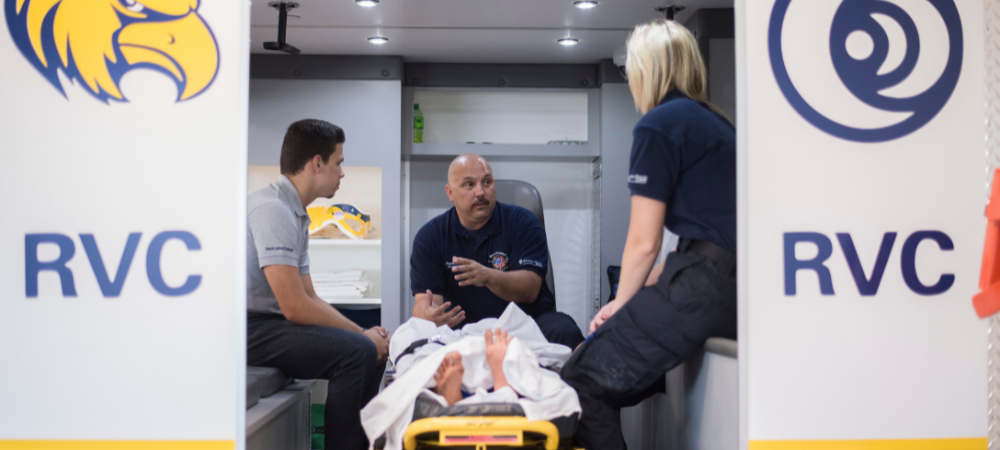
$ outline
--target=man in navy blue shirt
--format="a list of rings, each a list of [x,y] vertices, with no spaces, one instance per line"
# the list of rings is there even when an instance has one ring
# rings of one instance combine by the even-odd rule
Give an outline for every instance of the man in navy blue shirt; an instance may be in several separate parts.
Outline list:
[[[456,158],[450,165],[445,190],[455,207],[425,224],[415,236],[411,258],[411,288],[415,296],[414,316],[455,327],[490,317],[499,317],[512,301],[535,320],[548,341],[574,348],[583,341],[582,333],[571,317],[555,311],[555,297],[543,281],[548,268],[548,252],[545,231],[537,217],[531,212],[521,207],[497,203],[492,169],[485,159],[475,154],[465,154]]]

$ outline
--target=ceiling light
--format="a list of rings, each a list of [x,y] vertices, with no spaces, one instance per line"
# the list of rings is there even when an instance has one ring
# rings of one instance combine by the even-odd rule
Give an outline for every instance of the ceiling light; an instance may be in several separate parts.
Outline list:
[[[574,1],[573,5],[581,9],[590,9],[595,7],[598,5],[598,1],[588,0],[581,0],[579,1]]]
[[[373,7],[379,4],[379,0],[355,0],[355,3],[360,6],[367,7]]]
[[[579,41],[578,39],[570,38],[562,38],[557,41],[560,45],[567,46],[571,46],[576,45],[580,42]]]
[[[370,43],[378,45],[381,45],[386,43],[390,40],[388,38],[380,36],[373,36],[375,37],[370,37],[367,39]]]

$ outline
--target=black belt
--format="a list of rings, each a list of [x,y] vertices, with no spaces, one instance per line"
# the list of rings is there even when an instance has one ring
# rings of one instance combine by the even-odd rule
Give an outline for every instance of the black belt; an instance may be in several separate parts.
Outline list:
[[[736,263],[736,258],[735,254],[709,241],[681,238],[678,244],[677,251],[681,253],[689,252],[698,254],[716,263],[721,268],[723,273],[728,273],[735,271]]]
[[[441,336],[439,335],[435,335],[430,338],[426,339],[421,339],[413,342],[393,361],[394,365],[398,365],[398,361],[403,357],[407,355],[415,353],[417,349],[429,343],[441,345],[446,345],[440,342]]]

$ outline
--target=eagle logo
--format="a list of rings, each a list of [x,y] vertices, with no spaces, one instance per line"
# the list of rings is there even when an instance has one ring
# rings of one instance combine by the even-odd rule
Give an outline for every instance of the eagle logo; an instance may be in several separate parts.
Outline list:
[[[132,68],[151,68],[166,74],[177,83],[178,102],[190,99],[205,91],[216,78],[220,59],[217,42],[210,28],[198,13],[199,0],[84,0],[4,0],[4,10],[9,31],[18,49],[53,86],[66,96],[59,73],[79,84],[98,99],[106,103],[110,100],[127,102],[119,87],[120,79]]]

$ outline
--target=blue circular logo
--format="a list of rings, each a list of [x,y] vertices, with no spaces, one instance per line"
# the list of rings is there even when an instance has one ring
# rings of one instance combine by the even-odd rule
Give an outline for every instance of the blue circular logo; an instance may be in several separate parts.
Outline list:
[[[796,89],[787,71],[781,47],[782,29],[788,8],[792,0],[777,0],[770,17],[768,43],[771,65],[780,89],[793,108],[808,122],[831,135],[847,140],[870,143],[894,140],[918,130],[937,115],[951,96],[959,79],[963,57],[963,35],[960,17],[953,0],[927,0],[936,10],[944,21],[948,33],[949,51],[944,71],[935,83],[923,93],[907,98],[887,97],[879,92],[896,85],[909,77],[917,63],[921,44],[915,23],[903,9],[890,2],[878,0],[843,0],[834,15],[829,42],[829,50],[836,73],[849,91],[862,102],[876,109],[891,112],[912,113],[907,119],[893,125],[875,129],[864,129],[847,126],[829,119],[811,106]],[[889,37],[882,27],[871,14],[883,14],[895,20],[902,28],[906,41],[905,57],[896,69],[884,74],[878,73],[889,53]],[[862,59],[856,59],[847,53],[847,37],[857,31],[867,33],[874,45],[871,54]]]

